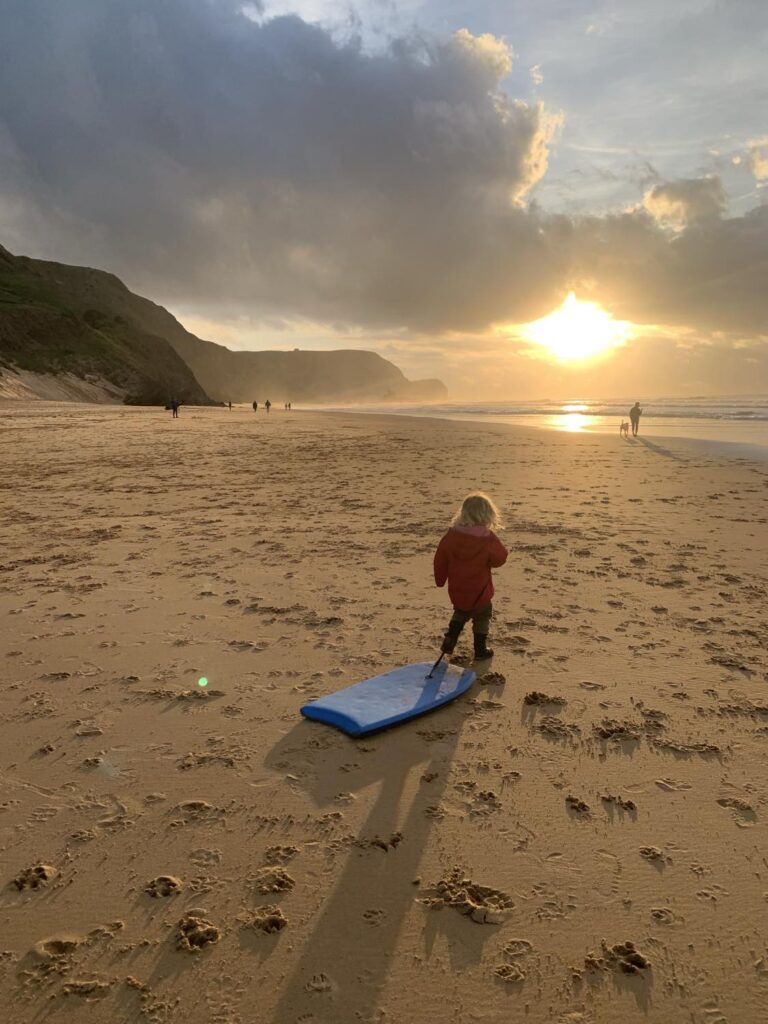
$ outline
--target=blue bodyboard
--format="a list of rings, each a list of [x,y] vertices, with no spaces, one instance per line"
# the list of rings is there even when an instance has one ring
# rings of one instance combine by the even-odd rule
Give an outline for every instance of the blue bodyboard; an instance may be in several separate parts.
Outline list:
[[[304,705],[300,710],[305,717],[334,726],[353,736],[360,736],[418,716],[451,701],[469,689],[475,679],[475,672],[442,662],[435,670],[431,678],[426,677],[433,663],[417,663],[395,669],[387,673],[368,679]]]

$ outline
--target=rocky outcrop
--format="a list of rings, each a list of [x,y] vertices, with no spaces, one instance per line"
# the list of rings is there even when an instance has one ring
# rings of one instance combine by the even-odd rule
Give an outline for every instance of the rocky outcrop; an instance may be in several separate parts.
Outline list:
[[[171,396],[188,403],[272,401],[277,402],[415,402],[445,399],[446,387],[438,380],[408,381],[398,368],[376,353],[358,350],[237,352],[190,334],[165,308],[131,292],[117,277],[104,271],[15,256],[0,247],[0,368],[60,377],[65,374],[102,388],[116,400],[146,404],[164,403]]]

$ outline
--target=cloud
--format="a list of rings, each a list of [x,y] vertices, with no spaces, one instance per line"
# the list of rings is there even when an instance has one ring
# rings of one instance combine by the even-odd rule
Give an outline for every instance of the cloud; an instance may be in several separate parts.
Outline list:
[[[561,244],[569,249],[571,273],[576,281],[583,282],[582,297],[592,297],[604,303],[616,317],[642,324],[664,324],[695,328],[703,332],[730,331],[764,335],[768,309],[765,281],[768,277],[768,206],[760,206],[737,218],[702,218],[671,238],[643,210],[599,218],[592,217],[571,221],[560,220]]]
[[[747,163],[755,178],[759,181],[763,181],[768,179],[768,137],[753,140],[749,143],[747,151]]]
[[[4,17],[0,50],[0,200],[5,244],[12,250],[113,270],[132,288],[212,325],[248,318],[249,336],[257,338],[259,323],[340,325],[369,337],[476,337],[492,324],[530,321],[551,312],[571,289],[602,302],[617,318],[710,331],[762,332],[768,317],[768,206],[726,218],[724,185],[717,176],[659,181],[646,193],[645,206],[632,212],[589,217],[549,214],[535,201],[562,118],[545,107],[508,96],[513,50],[502,38],[461,30],[443,41],[414,31],[374,50],[294,16],[272,18],[254,3],[244,15],[241,0],[69,0],[25,0]]]
[[[727,205],[727,198],[720,178],[715,175],[700,178],[682,179],[655,185],[644,194],[644,207],[660,225],[681,229],[702,221],[719,217],[725,212]]]
[[[34,211],[4,244],[34,249],[38,255],[102,265],[125,277],[129,285],[173,304],[213,295],[222,306],[247,305],[266,314],[429,328],[478,324],[511,303],[525,313],[556,297],[556,275],[536,221],[518,206],[546,171],[549,142],[559,123],[544,107],[508,98],[500,84],[512,65],[512,51],[503,40],[462,29],[443,42],[415,35],[394,40],[384,52],[371,53],[293,15],[255,22],[232,0],[101,1],[28,0],[4,20],[0,85],[0,124],[17,157],[16,172],[3,175],[0,190],[6,201]]]

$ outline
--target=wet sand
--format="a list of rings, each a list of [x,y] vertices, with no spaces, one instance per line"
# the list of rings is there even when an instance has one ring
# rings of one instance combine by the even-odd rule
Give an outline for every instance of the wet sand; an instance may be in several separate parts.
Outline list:
[[[178,421],[159,410],[7,402],[0,407],[2,561],[0,579],[0,992],[9,1024],[50,1022],[186,1024],[423,1024],[482,1021],[738,1024],[761,1019],[768,991],[766,818],[768,814],[767,466],[676,443],[407,418],[183,408]],[[478,485],[496,498],[505,516],[509,563],[496,574],[495,658],[466,697],[413,723],[358,741],[298,717],[300,703],[388,668],[432,657],[448,617],[447,598],[431,581],[432,552],[459,498]]]

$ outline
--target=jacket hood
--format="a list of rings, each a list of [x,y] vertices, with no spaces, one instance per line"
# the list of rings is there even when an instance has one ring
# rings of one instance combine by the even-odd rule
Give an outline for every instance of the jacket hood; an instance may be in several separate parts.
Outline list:
[[[452,528],[450,532],[450,549],[454,556],[460,559],[473,560],[479,552],[487,550],[490,532],[485,529],[483,533],[467,532],[461,528]]]

